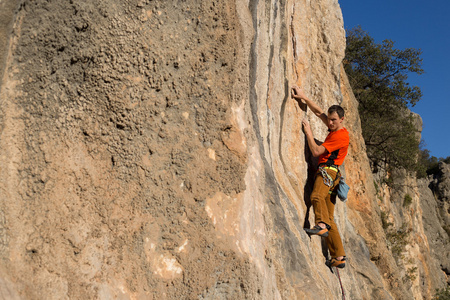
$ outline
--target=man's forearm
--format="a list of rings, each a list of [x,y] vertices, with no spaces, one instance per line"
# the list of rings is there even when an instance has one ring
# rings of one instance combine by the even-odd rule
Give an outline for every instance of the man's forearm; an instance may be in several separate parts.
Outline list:
[[[302,98],[305,102],[307,105],[315,115],[319,117],[323,114],[324,114],[323,110],[314,102],[308,98]]]
[[[316,116],[320,118],[326,125],[328,125],[328,121],[327,116],[319,106],[314,102],[308,98],[305,94],[298,86],[294,86],[291,91],[291,94],[293,98],[299,102],[303,100],[306,104]]]
[[[308,146],[311,152],[314,157],[318,157],[321,154],[320,147],[315,141],[315,140],[311,131],[305,130],[305,135],[307,140]]]

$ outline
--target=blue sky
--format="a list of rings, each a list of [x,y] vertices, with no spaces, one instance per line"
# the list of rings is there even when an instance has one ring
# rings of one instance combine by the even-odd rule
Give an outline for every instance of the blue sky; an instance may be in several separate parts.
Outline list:
[[[450,156],[450,133],[446,119],[450,114],[450,0],[367,0],[339,0],[344,18],[344,26],[346,30],[350,29],[358,25],[378,42],[387,39],[393,40],[397,49],[413,48],[421,49],[423,61],[422,67],[426,73],[422,75],[410,75],[408,81],[412,84],[420,87],[423,94],[422,100],[410,109],[421,116],[424,124],[421,138],[426,142],[426,149],[430,150],[432,156],[445,158]]]

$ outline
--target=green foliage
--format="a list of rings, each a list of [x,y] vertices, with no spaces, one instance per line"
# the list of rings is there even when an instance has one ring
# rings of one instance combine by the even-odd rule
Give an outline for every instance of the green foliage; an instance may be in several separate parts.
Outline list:
[[[411,48],[400,50],[394,48],[394,41],[386,40],[379,44],[359,27],[348,32],[345,62],[345,69],[355,96],[359,103],[359,111],[361,118],[362,130],[366,145],[368,155],[374,170],[387,165],[394,168],[399,167],[415,171],[419,149],[419,142],[416,136],[417,130],[414,125],[414,118],[408,110],[409,105],[414,106],[420,99],[422,95],[420,88],[416,86],[410,86],[407,81],[408,73],[423,74],[421,66],[422,60],[420,56],[422,51]]]
[[[388,222],[388,218],[386,213],[382,211],[381,210],[380,217],[382,222],[382,226],[385,232],[387,232],[387,230],[390,226],[394,225],[392,223]]]
[[[410,269],[409,267],[406,273],[406,279],[410,281],[414,281],[417,277],[417,269],[419,268],[415,267],[411,267]]]
[[[446,158],[439,158],[439,159],[433,156],[430,156],[430,151],[424,148],[424,142],[422,141],[420,145],[420,152],[417,171],[417,177],[420,178],[424,178],[428,175],[434,175],[439,173],[439,162],[443,162],[447,164],[450,164],[450,155]]]
[[[376,181],[374,179],[374,185],[376,192],[377,196],[379,192],[379,187]]]
[[[412,204],[412,197],[408,194],[407,194],[404,196],[403,207],[406,207]]]
[[[435,300],[450,300],[450,288],[448,285],[447,287],[438,290],[437,288],[436,293],[432,299]]]
[[[401,258],[406,246],[408,243],[408,239],[410,231],[407,228],[407,224],[403,223],[401,228],[398,230],[392,229],[393,223],[388,221],[388,216],[385,212],[381,211],[380,215],[383,229],[386,234],[387,244],[392,253],[394,258],[397,260]]]
[[[386,235],[388,243],[388,245],[392,253],[394,258],[398,260],[399,259],[401,258],[406,246],[408,243],[408,239],[410,231],[405,227],[407,227],[406,223],[403,223],[401,228],[398,230],[388,230],[387,234]]]
[[[419,146],[419,154],[417,168],[417,173],[416,171],[417,178],[423,178],[427,177],[428,173],[428,170],[433,169],[438,167],[438,162],[436,157],[430,157],[430,151],[427,149],[425,149],[425,144],[422,140]]]
[[[386,177],[384,177],[380,180],[380,184],[385,185],[392,188],[394,185],[394,178],[390,175],[393,175],[388,173]]]

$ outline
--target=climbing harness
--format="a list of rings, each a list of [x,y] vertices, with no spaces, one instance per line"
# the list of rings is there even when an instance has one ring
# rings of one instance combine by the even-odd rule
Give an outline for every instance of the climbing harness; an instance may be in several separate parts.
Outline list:
[[[329,193],[333,195],[337,195],[341,201],[346,202],[347,198],[348,192],[350,188],[346,183],[343,176],[342,176],[338,167],[333,165],[331,167],[325,164],[319,166],[319,170],[322,176],[324,184],[329,187],[331,187]],[[332,177],[327,173],[327,169],[330,169],[337,172],[336,179],[340,176],[340,180],[338,185],[336,189],[332,190],[331,189],[333,187],[334,181]]]
[[[328,174],[326,169],[328,169],[335,170],[339,175],[339,169],[331,166],[330,166],[323,165],[319,166],[319,171],[320,171],[323,178],[323,180],[324,184],[331,188],[333,186],[334,180],[329,174]]]

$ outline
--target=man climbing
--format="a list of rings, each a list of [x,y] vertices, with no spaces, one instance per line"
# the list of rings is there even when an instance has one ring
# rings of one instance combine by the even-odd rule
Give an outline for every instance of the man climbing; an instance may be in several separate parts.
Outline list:
[[[295,85],[292,89],[292,96],[295,100],[304,102],[311,110],[316,115],[327,125],[329,133],[324,142],[320,146],[316,143],[309,124],[305,118],[302,122],[303,128],[305,133],[308,145],[314,157],[319,157],[319,168],[316,174],[314,186],[311,196],[311,201],[314,209],[315,217],[315,226],[310,229],[308,228],[304,230],[310,235],[318,235],[325,238],[331,255],[331,260],[326,261],[327,266],[332,267],[345,268],[345,252],[343,246],[334,218],[334,209],[336,202],[336,195],[335,190],[339,182],[340,176],[339,167],[343,162],[348,150],[349,142],[349,133],[343,125],[344,117],[344,111],[342,107],[338,105],[331,106],[328,110],[327,116],[318,105],[306,97],[303,91]]]

